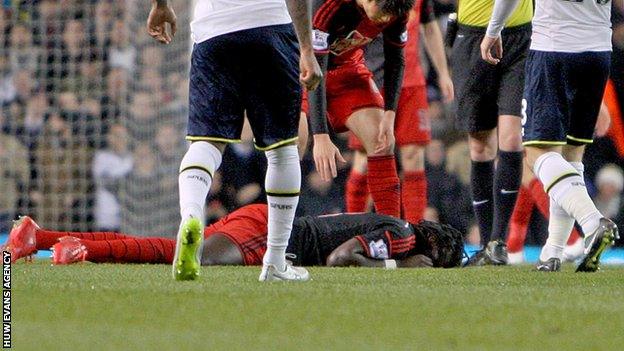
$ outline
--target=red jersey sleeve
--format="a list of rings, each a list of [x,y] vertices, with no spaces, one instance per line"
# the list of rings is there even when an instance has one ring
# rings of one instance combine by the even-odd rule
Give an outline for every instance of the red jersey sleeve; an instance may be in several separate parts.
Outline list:
[[[416,238],[414,234],[406,236],[401,236],[387,230],[380,229],[354,237],[358,240],[362,246],[366,256],[373,259],[403,259],[408,256],[408,252],[416,247]]]

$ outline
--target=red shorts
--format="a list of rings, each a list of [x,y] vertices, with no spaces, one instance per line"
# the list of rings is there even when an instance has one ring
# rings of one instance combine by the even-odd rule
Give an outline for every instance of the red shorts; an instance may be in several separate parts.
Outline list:
[[[328,121],[335,132],[340,133],[347,131],[346,122],[351,115],[358,110],[365,108],[378,108],[383,109],[384,105],[383,97],[373,80],[373,75],[363,63],[357,64],[344,65],[332,70],[328,71],[326,75],[326,88],[327,110]],[[302,111],[308,114],[308,108],[307,93],[304,91],[302,106]]]
[[[401,91],[397,111],[395,123],[395,137],[397,146],[413,144],[424,145],[428,144],[431,139],[431,129],[429,116],[427,112],[428,107],[426,86],[418,86],[414,87],[404,87]],[[349,148],[353,150],[363,150],[363,146],[357,137],[352,133],[349,134]]]
[[[254,204],[245,206],[233,212],[211,225],[206,227],[204,234],[205,238],[217,233],[222,234],[229,238],[239,249],[244,260],[245,265],[262,265],[262,260],[267,248],[267,204]]]

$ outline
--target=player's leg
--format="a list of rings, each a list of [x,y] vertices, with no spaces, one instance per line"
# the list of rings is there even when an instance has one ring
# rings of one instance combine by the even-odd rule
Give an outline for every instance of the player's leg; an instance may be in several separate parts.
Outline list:
[[[94,240],[82,239],[72,236],[67,236],[62,238],[52,246],[53,255],[52,260],[54,264],[69,264],[83,261],[87,261],[97,263],[132,263],[155,264],[172,264],[175,251],[175,240],[167,238],[143,237],[128,237],[124,239],[100,240]]]
[[[418,223],[423,219],[424,213],[427,206],[427,181],[424,167],[425,147],[417,144],[400,145],[400,160],[403,170],[401,189],[401,193],[403,212],[403,218],[411,223]]]
[[[431,139],[430,126],[430,119],[428,113],[427,93],[425,85],[415,87],[405,87],[401,90],[395,125],[395,132],[396,142],[400,151],[400,160],[403,171],[401,186],[401,191],[403,218],[412,223],[417,223],[422,220],[427,206],[427,181],[425,173],[425,147]]]
[[[31,217],[25,216],[16,221],[7,239],[7,243],[3,248],[12,254],[11,258],[13,262],[23,257],[28,257],[40,250],[48,250],[62,238],[70,236],[80,239],[95,240],[105,240],[124,239],[129,237],[129,235],[111,232],[76,232],[54,231],[40,228]]]
[[[481,239],[481,245],[485,247],[491,239],[493,219],[493,198],[494,170],[494,162],[497,151],[497,140],[496,129],[480,131],[469,133],[468,142],[471,161],[471,165],[470,182],[473,202],[472,202],[476,220],[479,227]]]
[[[399,180],[396,167],[396,161],[394,155],[394,145],[391,145],[390,149],[380,153],[376,153],[375,149],[378,144],[379,126],[383,116],[383,110],[379,108],[366,108],[353,112],[346,122],[346,126],[357,136],[362,143],[367,154],[368,171],[367,175],[368,187],[377,212],[383,214],[395,217],[400,217],[400,189]]]
[[[267,171],[265,179],[265,190],[267,194],[268,211],[267,236],[267,249],[263,259],[263,267],[259,281],[284,280],[309,280],[309,274],[305,269],[292,267],[285,261],[285,252],[292,229],[292,225],[299,198],[301,182],[301,171],[296,143],[302,102],[301,98],[302,94],[299,80],[297,39],[291,24],[258,28],[249,32],[247,41],[249,53],[254,53],[254,61],[248,61],[241,71],[250,78],[244,81],[246,94],[244,98],[244,103],[255,138],[256,147],[265,153],[267,160]]]
[[[542,89],[552,88],[546,93],[538,93],[527,94],[527,117],[528,137],[535,139],[527,144],[527,159],[534,172],[544,185],[545,190],[553,201],[580,224],[585,234],[586,257],[577,270],[582,271],[594,271],[598,269],[600,255],[615,239],[618,235],[616,226],[598,211],[588,194],[582,176],[576,168],[562,156],[562,146],[550,147],[544,146],[544,140],[555,140],[559,143],[591,141],[591,136],[596,120],[608,69],[608,58],[598,54],[572,54],[531,52],[527,69],[532,72],[532,81]],[[550,256],[549,260],[560,260],[570,231],[566,233],[549,233],[549,238],[541,259]],[[566,153],[572,162],[582,160],[583,146],[577,145],[572,148],[566,148]],[[549,123],[562,127],[549,133],[535,124]],[[541,107],[549,98],[554,108],[545,113]],[[567,72],[575,72],[572,76]],[[550,81],[545,76],[555,81]]]
[[[509,227],[509,223],[516,201],[522,178],[522,165],[523,161],[522,146],[522,104],[524,84],[526,54],[529,48],[531,35],[530,26],[521,26],[516,28],[507,30],[503,40],[503,49],[506,54],[500,63],[499,85],[497,97],[498,103],[498,151],[496,168],[494,176],[493,201],[493,213],[492,240],[505,243]],[[506,260],[502,256],[500,260]]]
[[[470,180],[474,214],[481,236],[481,243],[484,248],[469,259],[468,265],[478,265],[487,263],[485,259],[485,247],[491,239],[493,216],[493,201],[494,161],[497,151],[497,135],[496,129],[499,115],[497,103],[499,80],[496,68],[481,59],[479,48],[483,33],[476,33],[465,28],[460,28],[461,38],[455,42],[452,52],[451,61],[457,108],[457,125],[458,129],[468,132],[468,143],[470,151],[471,165],[471,173]]]
[[[193,280],[199,276],[201,245],[203,238],[204,205],[210,188],[214,172],[219,168],[225,143],[239,141],[243,124],[243,106],[240,96],[242,90],[240,82],[244,78],[240,68],[240,57],[234,53],[240,50],[241,34],[237,32],[216,37],[195,45],[193,49],[191,61],[188,135],[186,139],[193,142],[183,158],[180,166],[179,183],[181,223],[177,239],[176,254],[173,266],[174,277],[178,280]]]
[[[513,115],[503,115],[499,117],[498,128],[498,141],[499,147],[497,164],[495,169],[493,187],[493,215],[492,234],[491,241],[506,242],[509,227],[509,223],[515,206],[522,178],[522,167],[523,161],[521,127],[521,117]],[[521,100],[522,92],[518,91],[518,106],[521,106]]]
[[[346,182],[345,189],[346,212],[364,212],[366,211],[369,195],[367,177],[367,157],[363,149],[358,147],[354,149],[352,167]],[[349,140],[350,149],[353,139],[357,140],[357,137],[351,133]]]

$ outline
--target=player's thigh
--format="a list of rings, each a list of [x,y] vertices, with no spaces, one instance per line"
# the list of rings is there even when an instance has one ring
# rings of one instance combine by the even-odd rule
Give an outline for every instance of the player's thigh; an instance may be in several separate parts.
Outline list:
[[[477,132],[496,128],[498,112],[497,103],[498,76],[496,67],[485,62],[480,56],[480,43],[483,35],[469,30],[464,30],[459,33],[452,50],[451,62],[455,94],[455,102],[457,106],[456,125],[458,129],[469,132]]]
[[[262,150],[267,150],[296,141],[298,133],[299,121],[302,102],[302,92],[299,80],[299,54],[296,35],[291,24],[257,28],[249,33],[248,62],[246,66],[240,68],[246,73],[244,103],[251,126],[254,134],[256,147]]]
[[[571,89],[569,102],[570,106],[570,117],[569,128],[567,139],[568,144],[578,146],[588,144],[593,141],[593,135],[610,69],[610,52],[588,52],[570,55],[573,65],[570,69],[569,76]]]
[[[565,145],[568,126],[569,107],[567,93],[569,89],[564,64],[562,53],[535,51],[531,50],[528,54],[526,66],[524,96],[522,107],[523,142],[525,146],[547,147],[547,146]]]
[[[356,64],[342,66],[327,73],[326,81],[327,116],[330,124],[335,132],[339,133],[344,132],[350,129],[348,122],[352,116],[362,110],[374,108],[377,109],[383,109],[384,104],[382,96],[373,79],[373,75],[366,67],[363,62]]]
[[[230,36],[220,36],[194,45],[191,60],[189,91],[189,115],[187,139],[193,141],[233,142],[239,140],[243,124],[243,113],[241,76],[237,69],[236,64],[232,62],[230,55],[234,48]]]
[[[383,116],[383,109],[379,108],[364,108],[352,113],[346,124],[349,130],[353,132],[357,138],[361,141],[364,148],[369,156],[370,156],[376,146],[379,133],[379,126]]]

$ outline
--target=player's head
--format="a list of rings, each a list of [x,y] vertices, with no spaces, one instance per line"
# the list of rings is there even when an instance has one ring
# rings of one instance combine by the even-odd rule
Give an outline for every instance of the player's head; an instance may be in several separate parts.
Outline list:
[[[433,263],[434,267],[439,267],[448,268],[457,267],[461,265],[464,252],[464,239],[461,232],[449,225],[426,221],[422,221],[413,227],[420,233],[419,237],[423,238],[425,247],[421,248],[421,253],[431,258]]]
[[[374,22],[388,22],[394,18],[408,13],[414,5],[415,0],[357,0],[366,13],[368,18]]]

